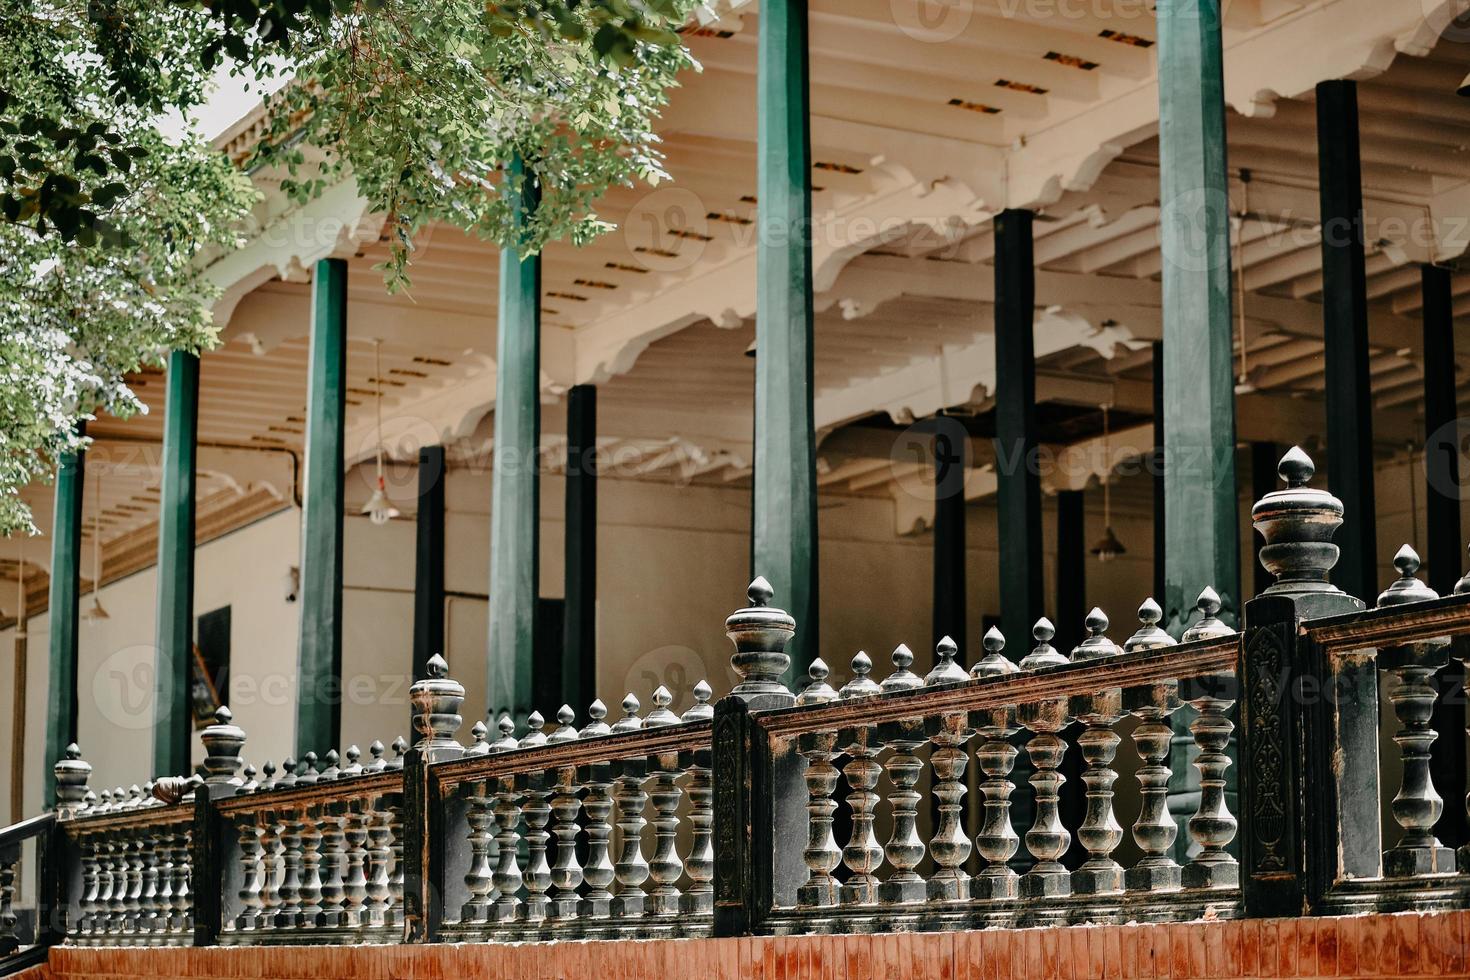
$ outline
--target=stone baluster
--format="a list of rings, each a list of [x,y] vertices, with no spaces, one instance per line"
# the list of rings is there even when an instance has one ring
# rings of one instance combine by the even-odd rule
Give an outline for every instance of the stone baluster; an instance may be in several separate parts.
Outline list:
[[[107,934],[112,935],[121,935],[124,931],[128,885],[127,878],[127,841],[119,835],[112,835],[109,851],[112,884],[107,905]],[[125,794],[120,786],[113,791],[114,806],[120,808],[125,799]]]
[[[526,775],[519,780],[525,801],[522,810],[526,828],[525,836],[528,857],[523,877],[527,893],[526,899],[520,910],[522,918],[527,922],[538,923],[546,920],[549,904],[547,893],[551,885],[551,872],[547,857],[549,834],[546,829],[551,819],[551,808],[548,801],[553,789],[554,777],[544,770],[537,770]],[[540,712],[534,710],[529,717],[529,730],[519,743],[519,748],[528,749],[546,745],[548,740],[543,730],[545,722]]]
[[[98,863],[98,846],[96,836],[89,834],[83,834],[78,837],[77,845],[82,876],[82,883],[79,895],[79,915],[72,932],[73,937],[82,937],[91,933],[97,915],[99,882]]]
[[[387,797],[390,802],[389,812],[390,854],[389,888],[387,914],[389,925],[401,926],[403,921],[405,861],[404,854],[406,840],[404,807],[401,794],[393,794]],[[398,739],[395,745],[403,740]]]
[[[155,942],[165,943],[173,908],[173,892],[174,880],[172,840],[163,828],[154,830],[155,863],[157,867],[156,880],[157,884],[153,908],[152,933]]]
[[[843,865],[849,870],[849,878],[838,891],[843,905],[874,904],[877,900],[878,879],[875,873],[883,862],[884,852],[873,831],[879,797],[874,791],[884,770],[875,759],[885,747],[873,726],[856,726],[839,730],[838,741],[849,760],[842,771],[849,788],[847,802],[851,816],[851,832],[842,852]],[[840,700],[872,696],[882,693],[879,685],[869,677],[872,661],[864,651],[860,651],[851,659],[852,677],[839,692]]]
[[[280,905],[275,924],[277,929],[295,929],[301,925],[302,919],[301,890],[302,886],[302,850],[303,812],[298,808],[293,808],[280,813],[282,828],[281,836],[283,876],[278,890]],[[288,759],[285,772],[294,774],[294,762]]]
[[[835,731],[800,732],[797,739],[797,751],[807,762],[805,780],[808,792],[808,841],[802,855],[808,870],[807,880],[797,890],[797,904],[806,907],[826,907],[838,904],[839,886],[832,872],[842,860],[842,854],[833,835],[833,816],[838,806],[833,797],[839,777],[834,761],[840,753],[836,747],[837,735]],[[837,699],[837,692],[826,682],[831,670],[817,657],[808,669],[810,682],[797,697],[796,704],[804,706],[826,703]]]
[[[885,767],[892,787],[888,799],[892,821],[890,837],[884,848],[884,856],[891,869],[887,879],[879,887],[879,900],[885,904],[921,903],[926,895],[925,883],[916,870],[925,853],[925,846],[917,831],[917,810],[921,795],[914,789],[923,771],[923,763],[914,752],[927,742],[923,718],[902,719],[883,726],[882,737],[887,746],[893,750]],[[892,654],[893,671],[879,686],[883,693],[913,690],[923,687],[923,680],[909,669],[913,662],[913,653],[901,643]]]
[[[496,843],[498,859],[492,878],[497,895],[492,910],[492,920],[502,923],[511,921],[517,916],[520,903],[519,892],[523,884],[523,878],[517,858],[520,841],[519,827],[521,819],[520,794],[517,790],[515,776],[507,775],[496,779],[495,810],[497,825]],[[500,723],[503,733],[510,719],[504,716]]]
[[[1098,895],[1121,892],[1123,885],[1123,868],[1111,857],[1124,834],[1114,812],[1114,785],[1118,775],[1112,767],[1121,738],[1111,729],[1125,716],[1122,691],[1118,688],[1102,688],[1096,692],[1072,697],[1069,711],[1084,727],[1077,740],[1086,766],[1082,776],[1086,797],[1085,816],[1076,836],[1090,856],[1071,874],[1071,887],[1075,894]],[[1120,652],[1117,646],[1103,634],[1107,627],[1107,617],[1095,608],[1086,621],[1090,634],[1072,652],[1073,663],[1114,657]]]
[[[169,920],[170,945],[182,945],[190,940],[193,928],[192,866],[190,849],[191,831],[185,827],[172,835],[173,861],[172,913]]]
[[[642,833],[647,823],[642,814],[649,799],[642,786],[648,775],[647,758],[633,758],[615,763],[614,768],[617,773],[614,800],[616,806],[620,845],[614,868],[619,887],[611,905],[611,915],[616,918],[635,918],[643,915],[646,908],[646,898],[643,887],[650,870],[642,849]],[[630,693],[622,704],[627,715],[614,726],[614,732],[639,730],[643,721],[637,718],[638,700]]]
[[[301,882],[298,895],[301,908],[300,923],[303,927],[314,928],[321,924],[322,904],[321,852],[322,834],[319,826],[320,805],[306,807],[301,814],[300,832],[301,848]]]
[[[970,895],[970,877],[964,868],[973,848],[962,823],[962,801],[967,792],[965,778],[968,756],[964,746],[974,733],[964,712],[944,712],[938,719],[931,740],[935,746],[929,758],[934,776],[933,794],[938,812],[937,823],[928,847],[937,868],[927,883],[926,895],[932,901],[956,901]]]
[[[276,926],[277,916],[281,909],[281,885],[284,870],[282,828],[275,810],[267,809],[259,814],[260,827],[261,869],[260,906],[255,923],[256,930],[273,930]],[[269,780],[274,768],[269,762],[263,769]]]
[[[366,898],[366,865],[367,817],[365,812],[366,802],[361,797],[353,799],[346,804],[343,817],[342,830],[345,853],[342,880],[342,926],[351,929],[358,929],[363,923],[363,910]],[[349,750],[349,759],[355,763],[356,747]]]
[[[161,862],[159,858],[159,835],[156,828],[144,828],[142,832],[144,836],[143,857],[143,885],[141,899],[141,911],[139,919],[139,931],[153,937],[162,932],[166,918],[166,909],[159,901]],[[145,788],[145,794],[151,790],[151,784]]]
[[[135,935],[148,932],[145,920],[145,907],[143,901],[146,860],[145,850],[147,846],[146,838],[150,833],[145,827],[126,834],[128,868],[127,872],[128,888],[126,900],[126,918],[124,932]],[[141,791],[135,786],[133,790],[137,791],[135,798],[141,803]]]
[[[1065,753],[1066,743],[1059,735],[1072,721],[1067,698],[1052,698],[1021,705],[1018,714],[1020,724],[1032,734],[1025,748],[1034,770],[1029,780],[1033,789],[1035,809],[1032,826],[1025,832],[1024,842],[1035,863],[1019,880],[1019,895],[1024,898],[1043,898],[1067,895],[1071,892],[1070,875],[1060,860],[1070,846],[1071,834],[1062,824],[1059,813],[1059,791],[1066,778],[1058,770]],[[1033,630],[1039,644],[1023,662],[1023,669],[1033,670],[1051,664],[1049,634],[1043,638]],[[1089,630],[1095,623],[1099,610],[1088,616]],[[1102,628],[1107,628],[1104,616]]]
[[[1019,876],[1008,864],[1020,846],[1010,818],[1011,796],[1015,788],[1009,778],[1018,752],[1009,740],[1018,730],[1014,708],[1006,706],[979,710],[969,720],[982,741],[976,753],[978,765],[987,778],[979,787],[984,798],[982,824],[975,840],[975,848],[987,863],[969,883],[969,894],[976,899],[1010,899],[1017,896]],[[1004,636],[994,627],[982,639],[986,655],[973,666],[970,676],[977,678],[1010,676],[1020,669],[1004,655]],[[1033,634],[1043,648],[1051,635],[1050,625],[1044,618],[1036,624]],[[1025,663],[1036,667],[1032,656]],[[1052,651],[1058,661],[1065,661]]]
[[[19,861],[19,847],[0,850],[0,956],[6,956],[16,951],[20,945],[16,929],[18,919],[13,909],[16,875],[16,867]]]
[[[581,811],[580,786],[574,765],[560,766],[553,772],[551,810],[554,822],[552,833],[556,841],[555,859],[550,870],[551,891],[547,916],[559,922],[576,919],[578,906],[578,890],[583,880],[583,870],[577,856],[578,817]],[[558,727],[547,739],[551,745],[577,740],[580,734],[574,726],[575,712],[565,703],[558,711]]]
[[[337,928],[345,925],[345,884],[346,840],[344,828],[347,810],[345,801],[330,801],[322,805],[318,823],[322,874],[321,895],[322,913],[319,919],[324,927]]]
[[[578,907],[579,917],[594,919],[606,918],[610,915],[612,896],[610,887],[616,879],[616,873],[610,858],[610,843],[612,827],[609,821],[614,805],[611,790],[615,782],[611,763],[598,762],[579,768],[577,777],[586,789],[583,806],[586,816],[587,856],[583,871],[587,890]],[[607,710],[603,702],[597,698],[589,707],[591,722],[580,731],[583,739],[607,735],[612,731],[605,721]]]
[[[1433,830],[1445,807],[1431,777],[1431,750],[1438,734],[1431,724],[1437,693],[1434,677],[1449,659],[1449,638],[1439,637],[1429,640],[1397,645],[1379,650],[1379,666],[1395,676],[1399,683],[1389,696],[1401,728],[1392,737],[1399,749],[1402,766],[1401,785],[1391,804],[1392,814],[1404,832],[1396,845],[1384,852],[1383,865],[1385,876],[1400,877],[1453,873],[1456,869],[1455,853],[1437,839]],[[1394,556],[1394,565],[1401,575],[1377,599],[1378,608],[1436,599],[1438,594],[1416,578],[1421,559],[1407,543]]]
[[[393,836],[391,829],[392,814],[386,798],[378,798],[367,815],[368,871],[365,888],[366,900],[363,913],[364,927],[368,929],[381,929],[387,925],[391,900],[390,871],[393,856],[391,846]]]
[[[1181,869],[1172,857],[1172,848],[1178,829],[1167,807],[1168,787],[1172,772],[1168,762],[1173,731],[1167,719],[1180,707],[1177,679],[1162,679],[1155,682],[1131,687],[1123,692],[1123,707],[1140,721],[1131,735],[1142,764],[1136,774],[1140,789],[1140,812],[1132,827],[1133,838],[1143,855],[1125,874],[1124,881],[1129,890],[1155,892],[1179,889],[1181,882]],[[1130,653],[1169,647],[1176,641],[1158,625],[1163,612],[1151,597],[1138,609],[1140,628],[1125,642],[1125,651]]]
[[[484,780],[471,784],[471,792],[467,798],[466,822],[468,826],[467,838],[471,852],[469,866],[463,879],[471,897],[461,907],[461,922],[468,925],[479,925],[489,921],[494,882],[491,854],[495,836],[493,830],[495,822],[494,799],[486,794]],[[487,742],[485,752],[489,751]]]
[[[684,793],[676,781],[684,775],[679,752],[670,751],[651,756],[647,760],[651,773],[646,783],[655,813],[652,823],[654,831],[654,849],[649,861],[649,879],[652,883],[648,897],[648,915],[670,917],[680,914],[681,896],[677,883],[683,877],[684,867],[676,848],[679,823],[678,810]],[[645,720],[645,727],[654,728],[678,724],[681,719],[669,709],[673,699],[666,686],[656,688],[653,698],[655,707]]]
[[[706,915],[713,911],[714,855],[712,833],[714,819],[711,750],[707,745],[680,753],[680,764],[688,773],[687,793],[690,803],[688,819],[691,829],[691,844],[685,864],[689,884],[680,900],[680,911],[686,915]],[[693,688],[694,704],[680,716],[683,723],[707,723],[713,719],[714,708],[709,704],[713,689],[702,679]]]
[[[1200,851],[1183,869],[1182,883],[1185,888],[1233,888],[1239,884],[1238,861],[1225,849],[1237,832],[1237,820],[1228,809],[1226,791],[1226,771],[1232,763],[1227,751],[1234,725],[1228,714],[1235,703],[1236,678],[1232,676],[1208,675],[1185,680],[1180,684],[1189,704],[1197,713],[1189,727],[1199,754],[1194,763],[1200,774],[1200,798],[1195,812],[1188,820],[1188,832]]]
[[[262,854],[262,831],[256,822],[259,818],[259,814],[249,814],[236,817],[241,871],[241,884],[237,894],[242,909],[232,923],[225,923],[225,927],[239,931],[254,930],[263,905],[261,894],[262,882],[260,869]]]

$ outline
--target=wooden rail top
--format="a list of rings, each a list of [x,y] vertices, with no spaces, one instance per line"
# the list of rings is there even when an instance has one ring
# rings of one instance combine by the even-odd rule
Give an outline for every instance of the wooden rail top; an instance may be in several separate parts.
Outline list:
[[[62,822],[72,836],[82,833],[93,833],[115,829],[192,823],[194,818],[194,805],[192,799],[180,803],[145,806],[111,811],[103,813],[85,812]]]
[[[223,814],[230,815],[274,808],[286,809],[374,796],[401,791],[403,786],[403,774],[400,769],[350,775],[282,788],[259,790],[216,799],[215,804]]]
[[[1235,633],[1228,636],[1199,640],[1167,647],[1007,675],[973,679],[962,683],[926,687],[871,696],[841,699],[820,704],[772,709],[753,713],[764,730],[773,735],[790,735],[852,725],[870,725],[943,713],[1013,706],[1059,698],[1095,693],[1099,690],[1149,684],[1162,680],[1235,673],[1243,634]]]
[[[1392,646],[1470,634],[1470,594],[1452,594],[1441,598],[1395,606],[1389,606],[1307,621],[1302,624],[1302,632],[1315,642],[1331,651],[1341,651]]]

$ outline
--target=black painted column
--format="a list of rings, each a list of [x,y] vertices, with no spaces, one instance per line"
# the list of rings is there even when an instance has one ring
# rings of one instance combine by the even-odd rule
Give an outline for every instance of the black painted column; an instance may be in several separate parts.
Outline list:
[[[1036,444],[1034,326],[1035,292],[1031,211],[1007,208],[995,218],[995,320],[997,500],[1002,631],[1011,645],[1026,646],[1032,626],[1044,608],[1039,476],[1033,463]]]
[[[564,604],[564,629],[560,685],[563,699],[581,714],[596,695],[597,499],[596,437],[597,391],[593,385],[576,385],[569,392],[567,415],[568,454],[565,481]]]
[[[412,678],[419,679],[427,676],[427,662],[431,656],[443,653],[445,645],[445,506],[447,471],[445,450],[441,444],[420,448],[418,463],[418,505],[416,521],[416,549]]]
[[[933,554],[933,643],[937,644],[945,636],[952,638],[958,647],[956,662],[966,667],[967,598],[966,573],[966,511],[965,488],[968,434],[957,420],[941,416],[935,419],[934,455],[935,461],[935,500]]]
[[[1351,595],[1371,601],[1377,592],[1371,385],[1368,362],[1368,327],[1356,82],[1344,80],[1321,81],[1316,87],[1321,211],[1328,472],[1329,490],[1344,502],[1344,523],[1335,538],[1342,555],[1333,573],[1333,583]]]
[[[1431,588],[1443,595],[1452,592],[1461,573],[1463,548],[1459,495],[1459,437],[1451,273],[1448,269],[1426,265],[1421,270],[1423,307],[1426,512],[1427,578]],[[1466,795],[1464,665],[1452,657],[1436,678],[1441,696],[1435,707],[1432,723],[1439,736],[1432,747],[1431,778],[1438,792],[1448,802],[1435,829],[1440,840],[1452,847],[1467,843],[1466,808],[1455,804]],[[1454,643],[1463,644],[1468,641],[1460,636]]]

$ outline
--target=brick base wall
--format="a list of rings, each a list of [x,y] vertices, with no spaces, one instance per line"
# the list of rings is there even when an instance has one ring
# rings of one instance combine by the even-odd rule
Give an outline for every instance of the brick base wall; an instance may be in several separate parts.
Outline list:
[[[1081,926],[1045,929],[856,936],[381,947],[313,947],[178,949],[54,949],[48,970],[26,980],[118,980],[140,976],[203,980],[274,978],[377,980],[563,980],[791,980],[884,980],[913,977],[925,980],[972,980],[1082,978],[1469,977],[1470,912],[1449,913],[1375,915],[1345,918],[1219,921],[1172,925]]]

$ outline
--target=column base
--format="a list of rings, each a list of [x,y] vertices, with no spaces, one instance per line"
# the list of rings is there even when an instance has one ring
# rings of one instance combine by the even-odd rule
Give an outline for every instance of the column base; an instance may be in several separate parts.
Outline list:
[[[1157,856],[1142,859],[1139,863],[1125,872],[1126,887],[1131,891],[1171,891],[1181,889],[1182,873],[1180,866],[1168,857]]]
[[[970,897],[977,899],[1011,899],[1018,896],[1019,890],[1020,875],[1008,866],[984,869],[970,881]]]
[[[829,907],[838,904],[839,898],[839,887],[837,881],[830,876],[825,878],[809,881],[798,887],[797,894],[797,903],[799,907]]]
[[[1070,875],[1063,865],[1056,861],[1043,861],[1038,863],[1020,878],[1020,896],[1024,898],[1039,898],[1065,896],[1071,894]]]
[[[1395,847],[1384,852],[1384,874],[1388,877],[1410,877],[1423,875],[1455,873],[1458,869],[1455,851],[1436,842],[1431,845],[1405,848]]]
[[[884,904],[898,904],[921,903],[926,899],[927,891],[925,882],[915,874],[911,873],[897,880],[891,879],[882,883],[878,889],[879,901]]]
[[[1184,867],[1182,874],[1182,885],[1186,888],[1224,888],[1239,886],[1239,864],[1232,858],[1227,855],[1211,860],[1197,860]]]
[[[929,901],[957,901],[969,897],[971,893],[971,879],[965,872],[955,869],[950,871],[937,874],[927,882],[926,896]]]
[[[1071,880],[1073,894],[1097,895],[1117,893],[1123,890],[1123,868],[1113,860],[1094,858],[1085,862],[1072,873]]]

